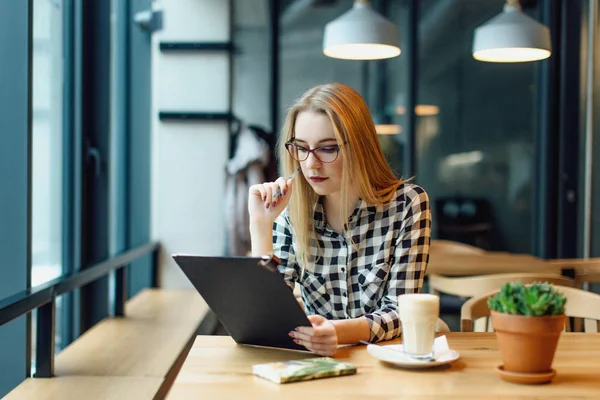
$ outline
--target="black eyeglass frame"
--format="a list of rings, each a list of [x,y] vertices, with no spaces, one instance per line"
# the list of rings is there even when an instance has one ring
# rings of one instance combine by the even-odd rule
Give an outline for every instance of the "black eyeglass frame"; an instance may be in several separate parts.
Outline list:
[[[295,143],[293,139],[285,143],[285,146],[288,152],[293,159],[299,162],[302,162],[307,160],[311,153],[322,163],[330,163],[334,162],[338,159],[341,148],[340,144],[330,145],[325,145],[319,146],[313,149],[307,148],[303,146],[300,146]],[[336,152],[336,157],[331,161],[324,161],[319,157],[315,151],[323,148],[330,148],[335,146]],[[301,160],[296,158],[293,154],[291,147],[299,147],[307,151],[306,158]]]

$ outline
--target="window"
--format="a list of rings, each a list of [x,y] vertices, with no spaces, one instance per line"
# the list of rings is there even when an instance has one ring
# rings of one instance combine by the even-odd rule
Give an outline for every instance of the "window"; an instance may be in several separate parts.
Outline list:
[[[288,2],[281,7],[281,13],[279,21],[280,33],[280,99],[278,111],[279,115],[278,119],[280,127],[274,127],[276,133],[282,125],[287,114],[287,110],[298,97],[310,88],[319,84],[334,82],[344,83],[352,87],[365,97],[366,87],[363,80],[364,62],[352,61],[335,59],[324,56],[322,47],[323,41],[323,31],[326,24],[351,9],[353,4],[352,0],[336,1],[317,6],[311,2],[303,2],[299,5]]]
[[[63,59],[63,0],[33,0],[33,52],[32,95],[32,161],[31,188],[32,192],[31,273],[31,286],[35,287],[60,276],[63,271],[62,243],[63,175],[63,84],[64,80]],[[61,320],[64,296],[60,296],[56,302],[56,321],[55,348],[57,352],[63,347],[61,331]],[[36,320],[37,310],[32,313],[32,357],[35,357]],[[35,360],[32,360],[32,373],[35,373]]]
[[[63,187],[62,183],[63,133],[63,65],[62,4],[61,0],[33,0],[33,87],[32,100],[33,104],[32,137],[32,268],[32,286],[37,286],[61,275],[62,251],[62,197]]]
[[[532,200],[535,126],[535,63],[488,63],[475,60],[472,56],[473,31],[478,26],[502,11],[503,0],[470,3],[456,2],[449,8],[445,2],[431,1],[420,3],[418,34],[418,81],[416,139],[417,180],[429,192],[436,227],[434,233],[437,238],[462,241],[493,250],[504,250],[516,253],[532,252]],[[522,8],[525,13],[535,16],[537,11],[535,4]],[[432,110],[431,115],[419,115],[418,107]]]

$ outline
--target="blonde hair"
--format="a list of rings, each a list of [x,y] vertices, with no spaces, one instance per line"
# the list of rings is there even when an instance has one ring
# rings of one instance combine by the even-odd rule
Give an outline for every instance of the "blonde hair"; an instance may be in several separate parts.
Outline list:
[[[393,199],[396,189],[403,181],[398,179],[392,171],[381,148],[369,110],[365,102],[358,92],[346,85],[338,83],[332,83],[314,87],[303,94],[288,111],[279,141],[279,154],[284,176],[289,176],[300,164],[290,156],[285,147],[285,143],[295,138],[295,125],[299,112],[309,111],[326,114],[332,124],[340,150],[339,157],[343,158],[343,168],[341,190],[342,198],[348,198],[350,184],[353,185],[358,196],[369,204],[380,205],[388,203]],[[295,235],[297,258],[302,264],[302,270],[314,260],[309,260],[309,249],[311,238],[316,240],[313,219],[313,209],[318,196],[301,173],[293,182],[293,194],[288,204],[289,217]],[[347,220],[351,211],[347,204],[343,204],[341,211],[342,222]]]

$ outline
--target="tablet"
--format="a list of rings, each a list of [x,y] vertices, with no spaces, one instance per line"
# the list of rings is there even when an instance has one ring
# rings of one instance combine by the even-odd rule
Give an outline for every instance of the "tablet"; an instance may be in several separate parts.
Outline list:
[[[298,326],[311,326],[306,315],[289,287],[279,272],[270,270],[260,265],[261,258],[239,257],[210,257],[174,254],[173,258],[233,339],[240,344],[308,351],[305,347],[294,343],[288,333]]]

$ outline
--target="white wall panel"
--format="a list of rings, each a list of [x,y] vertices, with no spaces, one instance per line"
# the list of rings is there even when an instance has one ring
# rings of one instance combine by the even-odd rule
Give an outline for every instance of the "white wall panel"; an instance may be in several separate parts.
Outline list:
[[[161,53],[161,65],[159,85],[159,108],[163,111],[177,110],[188,111],[226,111],[229,106],[229,60],[226,52],[170,52]]]
[[[164,13],[164,25],[163,29],[160,33],[160,39],[164,41],[227,41],[230,37],[229,14],[229,0],[162,0],[161,2]]]
[[[222,255],[224,239],[224,213],[223,202],[225,175],[224,161],[228,155],[227,123],[190,122],[160,123],[159,153],[157,182],[160,189],[157,200],[159,212],[157,222],[161,242],[164,248],[163,271],[161,278],[162,285],[170,288],[184,286],[187,282],[170,256],[173,253],[181,253],[207,255]]]
[[[160,4],[165,13],[164,30],[153,37],[153,95],[152,204],[152,238],[161,242],[163,249],[159,263],[159,283],[162,288],[174,288],[191,287],[190,283],[171,258],[172,253],[188,253],[202,255],[223,255],[225,246],[225,214],[223,197],[225,189],[225,168],[228,158],[228,127],[226,122],[186,121],[158,121],[159,111],[182,112],[229,112],[230,77],[229,72],[230,54],[226,51],[160,51],[159,42],[225,42],[230,40],[229,0],[163,0]]]

